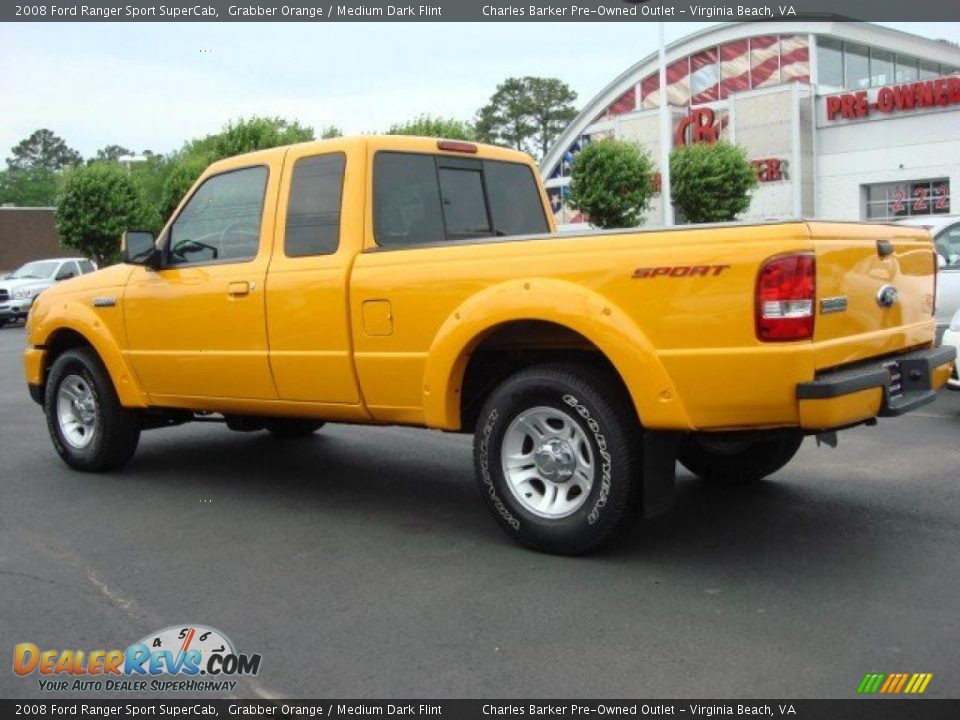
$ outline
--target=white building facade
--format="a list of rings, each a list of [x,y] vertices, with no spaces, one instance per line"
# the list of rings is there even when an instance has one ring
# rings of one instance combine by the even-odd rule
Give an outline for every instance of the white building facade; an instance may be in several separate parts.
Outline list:
[[[744,220],[808,217],[849,220],[885,220],[915,215],[960,213],[960,47],[867,23],[795,22],[727,23],[686,37],[667,48],[667,97],[673,119],[673,145],[726,139],[744,148],[760,181]],[[576,227],[585,221],[565,200],[572,160],[587,143],[610,137],[635,141],[647,150],[656,166],[660,156],[659,104],[660,94],[657,58],[655,53],[620,75],[585,107],[544,158],[541,167],[558,224]],[[657,192],[647,216],[647,225],[662,223],[662,200]]]

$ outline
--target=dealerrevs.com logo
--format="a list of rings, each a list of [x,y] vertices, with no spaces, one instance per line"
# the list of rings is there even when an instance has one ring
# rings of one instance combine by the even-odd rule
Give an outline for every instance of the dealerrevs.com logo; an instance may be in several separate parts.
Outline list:
[[[19,643],[14,647],[13,672],[20,677],[38,676],[39,690],[55,692],[76,691],[106,692],[183,691],[232,691],[238,682],[233,677],[258,675],[262,655],[238,653],[228,637],[216,629],[200,625],[170,626],[147,636],[123,650],[105,650],[43,649],[30,642]]]

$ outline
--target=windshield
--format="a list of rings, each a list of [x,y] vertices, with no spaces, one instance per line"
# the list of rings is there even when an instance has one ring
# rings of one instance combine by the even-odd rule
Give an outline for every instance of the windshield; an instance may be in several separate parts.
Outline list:
[[[10,277],[13,279],[26,279],[30,278],[41,279],[46,279],[52,276],[58,265],[58,261],[39,261],[27,263],[14,272]]]

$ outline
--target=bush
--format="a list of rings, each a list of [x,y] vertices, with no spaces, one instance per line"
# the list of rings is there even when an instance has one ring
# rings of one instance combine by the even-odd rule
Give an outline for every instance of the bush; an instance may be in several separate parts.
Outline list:
[[[123,232],[138,228],[146,216],[144,205],[127,170],[114,163],[96,163],[71,169],[65,177],[56,201],[55,218],[57,230],[64,245],[76,249],[102,266],[116,260],[120,247],[120,238]]]
[[[401,135],[420,136],[469,141],[475,139],[476,134],[473,126],[469,123],[451,118],[436,117],[426,114],[421,114],[409,122],[391,125],[386,134]]]
[[[635,143],[617,140],[601,140],[587,145],[573,160],[569,201],[572,206],[587,214],[591,223],[599,228],[618,228],[635,226],[643,223],[652,191],[652,181],[653,171],[650,159]]]
[[[185,155],[174,161],[164,182],[160,198],[159,212],[161,219],[161,226],[168,219],[197,179],[216,158],[211,154],[201,154],[197,155]]]
[[[670,157],[671,189],[673,202],[685,219],[692,223],[719,222],[736,220],[736,216],[749,208],[751,191],[758,182],[743,149],[724,141],[719,141],[711,144],[703,143],[674,147]]]

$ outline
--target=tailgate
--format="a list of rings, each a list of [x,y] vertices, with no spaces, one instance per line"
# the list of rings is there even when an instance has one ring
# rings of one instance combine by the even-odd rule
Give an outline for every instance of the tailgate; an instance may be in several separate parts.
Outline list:
[[[810,222],[809,227],[816,255],[817,302],[814,335],[816,369],[822,370],[931,344],[934,338],[933,316],[936,264],[933,246],[929,235],[925,229],[875,224]]]

